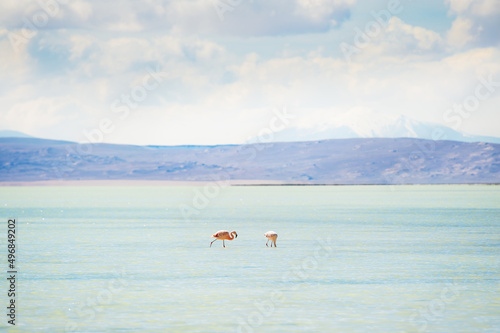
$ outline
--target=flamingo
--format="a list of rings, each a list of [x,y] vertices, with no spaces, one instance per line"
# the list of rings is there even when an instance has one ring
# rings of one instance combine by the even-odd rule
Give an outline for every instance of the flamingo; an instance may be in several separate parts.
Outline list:
[[[232,231],[230,234],[228,231],[224,230],[221,230],[212,235],[212,237],[217,238],[210,243],[210,248],[212,245],[212,243],[219,239],[222,240],[223,240],[223,247],[225,247],[225,246],[224,240],[232,240],[235,238],[237,238],[237,234],[236,231]]]
[[[271,248],[273,244],[274,243],[275,248],[276,246],[276,240],[278,236],[279,235],[275,232],[273,231],[269,231],[264,234],[268,239],[267,243],[266,241],[266,246],[268,246],[268,243],[271,239]]]

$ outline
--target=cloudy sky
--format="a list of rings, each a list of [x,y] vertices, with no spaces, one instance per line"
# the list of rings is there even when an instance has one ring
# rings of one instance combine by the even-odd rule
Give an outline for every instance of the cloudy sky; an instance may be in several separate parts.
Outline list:
[[[302,128],[333,126],[343,123],[374,123],[404,115],[420,121],[442,124],[470,134],[499,136],[500,112],[500,0],[145,0],[3,0],[0,5],[0,129],[18,130],[34,136],[83,142],[92,141],[161,145],[242,143],[266,129],[287,126]],[[295,117],[281,123],[272,119],[284,109]]]

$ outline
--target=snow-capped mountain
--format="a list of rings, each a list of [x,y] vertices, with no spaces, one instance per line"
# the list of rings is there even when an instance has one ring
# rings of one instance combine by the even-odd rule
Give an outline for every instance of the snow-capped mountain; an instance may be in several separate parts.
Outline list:
[[[355,122],[341,120],[336,124],[324,124],[320,126],[312,127],[290,127],[278,132],[274,133],[273,141],[278,142],[313,141],[331,139],[358,138],[414,138],[434,140],[447,140],[467,142],[481,142],[500,143],[500,138],[495,137],[477,136],[465,134],[448,127],[437,124],[421,122],[402,115],[397,118],[379,118],[376,120],[365,118]],[[255,139],[250,142],[259,142]]]

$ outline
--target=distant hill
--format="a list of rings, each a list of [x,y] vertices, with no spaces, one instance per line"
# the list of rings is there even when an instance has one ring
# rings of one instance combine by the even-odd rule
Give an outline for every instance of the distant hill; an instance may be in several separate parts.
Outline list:
[[[33,137],[24,133],[18,131],[8,130],[0,130],[0,138],[10,137],[21,138],[33,138]]]
[[[239,145],[205,146],[139,146],[104,144],[80,144],[69,142],[28,138],[11,138],[0,138],[0,181],[77,180],[164,180],[187,181],[211,181],[219,179],[244,180],[257,180],[263,183],[277,181],[285,183],[324,184],[441,184],[464,183],[500,183],[500,145],[488,143],[468,143],[452,141],[435,141],[405,138],[395,139],[380,138],[360,139],[340,139],[320,141]]]

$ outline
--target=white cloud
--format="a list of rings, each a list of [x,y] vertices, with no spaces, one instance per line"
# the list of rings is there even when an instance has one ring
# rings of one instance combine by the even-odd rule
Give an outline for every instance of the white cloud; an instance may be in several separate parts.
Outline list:
[[[433,50],[434,48],[442,46],[442,39],[439,34],[431,30],[416,26],[412,26],[403,22],[402,20],[397,17],[392,17],[384,34],[386,38],[382,43],[390,43],[393,49],[403,49],[404,53],[409,53]]]
[[[448,33],[448,39],[450,44],[460,48],[468,46],[498,46],[500,42],[500,36],[498,32],[500,29],[500,4],[498,0],[444,0],[449,5],[451,14],[457,16]]]
[[[9,31],[11,32],[4,31],[3,37],[0,35],[0,72],[2,73],[0,81],[0,87],[5,85],[5,91],[8,91],[12,86],[29,80],[30,74],[33,64],[31,63],[27,48],[27,44],[21,42],[16,48],[17,52],[14,52],[14,49],[10,39],[13,36],[8,34],[19,34],[19,31]]]
[[[97,35],[72,33],[64,36],[64,43],[69,50],[68,60],[77,67],[81,75],[100,77],[104,75],[117,75],[143,70],[152,64],[160,64],[164,65],[174,63],[188,63],[192,66],[211,66],[215,63],[225,62],[225,49],[216,43],[208,40],[190,36],[186,37],[166,35],[148,38],[144,37],[121,37],[103,38]]]
[[[69,59],[72,60],[80,59],[83,55],[83,53],[91,47],[94,43],[94,38],[89,35],[78,35],[76,34],[69,37],[69,38],[71,45],[69,48],[70,55]]]
[[[453,23],[451,28],[448,32],[447,36],[448,38],[448,42],[452,45],[460,48],[464,46],[475,39],[477,37],[474,36],[472,31],[474,24],[471,20],[466,18],[458,17]]]
[[[336,11],[348,8],[355,4],[356,0],[297,0],[295,14],[308,18],[308,19],[320,22],[328,19],[334,15]]]
[[[92,5],[88,2],[80,0],[74,0],[65,5],[74,13],[83,21],[85,21],[89,19],[93,12],[92,7]]]
[[[73,116],[64,109],[68,107],[75,108],[74,102],[69,97],[63,98],[39,97],[24,101],[20,100],[11,106],[8,112],[2,114],[0,118],[3,125],[8,128],[15,128],[27,133],[40,134],[51,128],[60,128],[61,123],[67,123],[68,119]],[[70,126],[74,126],[73,122]]]
[[[416,59],[441,57],[446,47],[446,43],[440,35],[434,31],[417,26],[413,26],[404,22],[396,16],[392,16],[385,26],[374,20],[367,24],[363,30],[359,28],[350,43],[344,43],[340,45],[346,60],[350,61],[352,59],[359,63],[361,61],[370,62],[381,57],[387,58],[397,62],[414,60]]]
[[[464,13],[470,13],[477,16],[487,16],[494,15],[500,13],[500,6],[497,0],[445,0],[445,2],[449,4],[451,10],[454,12],[463,14]]]
[[[239,143],[256,136],[261,128],[267,126],[272,108],[285,105],[297,114],[297,123],[306,126],[334,124],[339,121],[369,121],[404,114],[421,121],[443,122],[442,114],[448,108],[473,93],[479,77],[487,77],[491,73],[500,81],[500,52],[497,47],[481,47],[476,43],[489,33],[487,25],[478,35],[476,15],[484,12],[488,2],[480,1],[481,6],[468,2],[449,4],[457,18],[452,29],[445,37],[423,26],[411,25],[395,17],[355,55],[349,65],[342,56],[332,56],[329,38],[342,31],[333,28],[328,34],[316,34],[312,41],[304,42],[306,35],[296,39],[276,35],[322,31],[343,20],[355,2],[349,0],[243,1],[221,23],[211,3],[205,0],[132,2],[124,0],[117,3],[90,1],[72,3],[83,8],[81,13],[68,5],[52,20],[53,29],[42,30],[14,54],[7,35],[15,30],[7,23],[0,31],[0,87],[4,93],[0,94],[0,122],[5,126],[33,134],[82,141],[84,130],[95,128],[103,117],[118,118],[111,110],[112,102],[141,83],[149,68],[159,68],[166,73],[163,83],[132,111],[128,119],[116,122],[116,131],[106,137],[106,141],[138,144]],[[499,118],[495,96],[479,108],[463,125],[468,132],[493,135]],[[6,7],[12,13],[24,13],[37,10],[26,4],[28,9]],[[128,25],[139,32],[126,32],[119,24]],[[274,34],[266,37],[247,37]],[[207,34],[189,34],[201,31]]]
[[[492,73],[500,79],[500,51],[490,48],[461,53],[439,60],[424,59],[398,63],[384,57],[375,58],[370,62],[363,61],[348,67],[343,60],[320,56],[265,59],[252,54],[230,66],[222,62],[211,62],[214,72],[185,63],[182,58],[165,68],[169,76],[157,90],[151,92],[146,101],[131,111],[130,117],[124,121],[119,121],[110,110],[110,101],[124,93],[130,93],[131,87],[140,82],[145,73],[140,70],[131,75],[106,75],[102,77],[93,76],[88,82],[77,80],[65,89],[59,78],[48,79],[41,84],[52,88],[45,91],[39,86],[33,86],[30,90],[0,100],[9,115],[1,120],[4,124],[12,125],[31,134],[44,133],[59,133],[75,115],[66,111],[73,103],[78,106],[78,123],[71,122],[73,133],[65,139],[84,141],[83,131],[97,126],[103,117],[115,117],[117,130],[105,137],[106,141],[142,144],[194,144],[241,143],[258,134],[272,115],[271,108],[285,105],[294,109],[298,117],[295,123],[303,126],[326,125],[349,121],[354,122],[361,121],[368,122],[388,116],[394,117],[402,113],[422,121],[441,122],[444,111],[454,103],[458,103],[472,93],[479,77]],[[497,109],[485,103],[474,116],[488,119],[487,124],[498,123]],[[220,83],[218,79],[219,71],[229,71],[235,78],[229,83]],[[463,130],[474,129],[476,125],[473,117],[464,123]],[[51,95],[51,91],[61,86],[60,96]],[[111,59],[111,54],[103,54],[102,59]],[[110,53],[112,48],[104,48],[103,52]],[[71,96],[71,101],[64,99],[64,95]],[[130,41],[134,45],[138,41]]]
[[[49,20],[35,27],[39,29],[70,28],[97,29],[123,32],[153,30],[173,31],[190,34],[201,34],[212,33],[232,35],[280,35],[300,32],[323,32],[346,19],[355,0],[245,0],[229,2],[218,0],[202,0],[180,1],[169,0],[157,1],[145,1],[121,0],[112,2],[93,0],[53,1],[56,5],[47,7],[43,1],[38,4],[28,0],[8,1],[0,14],[0,21],[9,29],[20,29],[26,19],[33,23],[35,16],[45,15]],[[222,9],[217,3],[223,4]]]
[[[176,31],[192,33],[215,33],[223,35],[230,35],[253,36],[294,34],[298,32],[305,33],[324,32],[348,18],[349,10],[354,4],[356,0],[277,0],[273,1],[259,0],[226,1],[218,0],[195,0],[190,2],[174,1],[167,4],[166,17]]]

